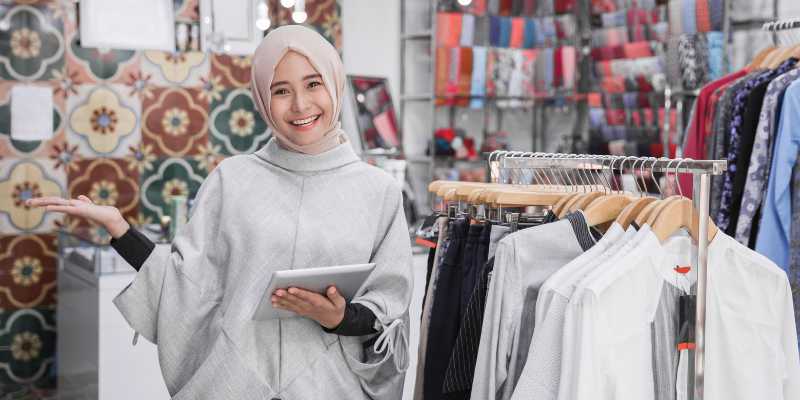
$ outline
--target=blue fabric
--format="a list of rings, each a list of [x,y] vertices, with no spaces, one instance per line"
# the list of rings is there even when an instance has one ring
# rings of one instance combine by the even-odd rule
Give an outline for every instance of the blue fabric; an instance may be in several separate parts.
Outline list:
[[[531,18],[526,18],[525,22],[524,33],[524,42],[523,47],[528,48],[534,48],[536,44],[536,24],[535,19]]]
[[[724,34],[721,32],[708,32],[707,36],[709,56],[709,79],[712,81],[718,79],[728,73],[724,69]]]
[[[696,5],[695,0],[682,0],[681,11],[682,15],[681,22],[683,29],[683,33],[688,34],[693,34],[697,33],[696,22]]]
[[[505,47],[503,48],[509,47],[510,43],[511,31],[512,22],[510,17],[501,17],[500,28],[500,32],[499,47]]]
[[[499,46],[500,40],[501,29],[500,27],[501,23],[500,21],[500,17],[492,15],[490,18],[490,29],[489,40],[490,46],[496,47]]]
[[[768,257],[780,267],[787,271],[789,263],[789,241],[791,229],[791,205],[792,171],[797,159],[798,150],[800,150],[800,81],[795,81],[789,86],[784,96],[775,143],[766,197],[762,207],[762,215],[756,242],[756,251]]]
[[[724,0],[709,0],[709,4],[711,24],[711,31],[722,31],[723,29],[725,11],[724,10]]]
[[[470,108],[482,108],[484,104],[484,99],[481,97],[485,96],[486,90],[486,78],[487,56],[487,48],[483,47],[473,47],[473,65],[471,81],[471,90],[470,95],[473,97],[470,102]]]

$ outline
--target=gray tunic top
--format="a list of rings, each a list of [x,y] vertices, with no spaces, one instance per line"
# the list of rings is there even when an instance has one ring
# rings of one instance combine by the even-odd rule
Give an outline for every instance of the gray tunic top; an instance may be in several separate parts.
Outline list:
[[[400,399],[407,362],[408,310],[412,288],[411,247],[398,184],[387,174],[360,161],[348,143],[316,156],[304,155],[282,149],[274,139],[255,154],[230,157],[213,170],[199,190],[196,205],[186,226],[179,232],[171,246],[157,246],[129,286],[113,301],[134,330],[158,346],[159,361],[169,393],[176,399],[267,399],[275,397],[287,400],[342,399]],[[272,271],[371,262],[378,265],[353,300],[372,310],[380,324],[380,334],[373,346],[364,343],[374,337],[347,337],[325,333],[318,323],[306,318],[253,321],[252,316],[265,291]]]

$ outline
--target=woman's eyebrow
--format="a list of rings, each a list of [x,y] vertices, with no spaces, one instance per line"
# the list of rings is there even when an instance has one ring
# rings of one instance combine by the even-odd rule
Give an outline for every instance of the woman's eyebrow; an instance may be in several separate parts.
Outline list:
[[[304,82],[305,80],[314,79],[321,79],[321,75],[319,74],[311,74],[313,75],[308,75],[304,77],[303,78]],[[288,84],[288,82],[286,81],[277,81],[279,82],[275,82],[270,86],[270,90],[277,86]]]

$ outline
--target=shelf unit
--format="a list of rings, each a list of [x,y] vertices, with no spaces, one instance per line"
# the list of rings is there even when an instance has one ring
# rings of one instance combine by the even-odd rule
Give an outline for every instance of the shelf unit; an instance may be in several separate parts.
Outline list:
[[[454,159],[446,156],[435,156],[435,130],[444,110],[449,121],[448,126],[455,126],[456,113],[479,113],[483,126],[480,136],[482,143],[490,131],[500,130],[504,122],[504,115],[511,110],[521,110],[530,115],[530,140],[533,148],[519,150],[535,150],[544,148],[544,136],[541,132],[547,121],[547,114],[542,106],[561,100],[576,104],[577,114],[586,120],[588,113],[586,98],[589,66],[579,67],[576,76],[575,90],[559,91],[531,97],[498,96],[436,96],[434,89],[436,85],[437,13],[456,1],[438,0],[400,0],[400,53],[401,66],[399,110],[401,128],[405,136],[426,134],[427,142],[422,151],[426,156],[407,151],[407,160],[412,164],[420,165],[428,162],[427,177],[432,181],[438,167],[451,165],[455,163],[471,163],[471,161]],[[577,24],[574,37],[559,41],[559,46],[571,45],[576,48],[578,66],[584,64],[586,57],[585,45],[590,41],[590,35],[584,33],[588,24],[589,0],[577,0],[573,14]],[[426,52],[429,61],[428,70],[429,75],[424,90],[409,90],[409,69],[418,65],[409,59],[419,54],[409,55],[411,49]],[[484,99],[481,109],[435,103],[450,99],[458,100]],[[409,116],[408,112],[412,108],[419,111],[423,109],[430,113],[429,120],[419,124],[419,115]],[[409,26],[412,18],[421,18],[423,8],[426,14],[424,26]],[[425,126],[427,131],[413,131],[407,123],[415,119],[419,126]],[[574,138],[580,131],[582,124],[576,121],[570,133]],[[498,103],[518,101],[514,107],[498,107]]]

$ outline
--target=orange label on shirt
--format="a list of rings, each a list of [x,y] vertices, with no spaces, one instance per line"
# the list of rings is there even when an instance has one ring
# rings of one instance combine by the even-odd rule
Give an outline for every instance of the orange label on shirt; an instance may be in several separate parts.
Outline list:
[[[681,274],[686,274],[690,272],[691,268],[690,266],[677,266],[673,269],[677,272]]]
[[[437,247],[437,243],[421,238],[422,237],[417,237],[415,242],[419,245],[432,249]]]
[[[694,350],[696,346],[695,343],[690,343],[685,342],[677,344],[677,347],[679,351],[688,350]]]

